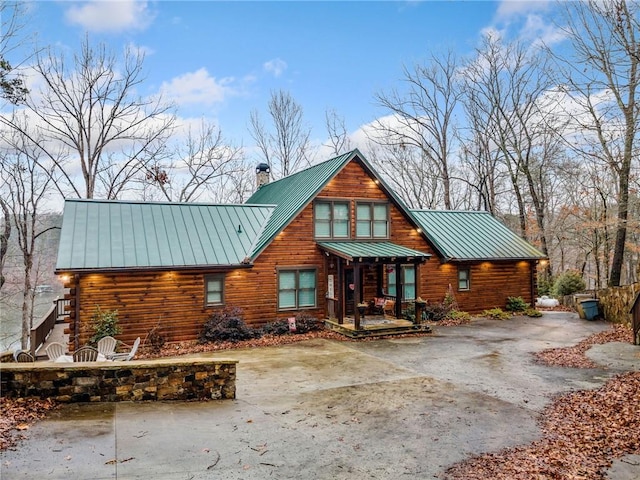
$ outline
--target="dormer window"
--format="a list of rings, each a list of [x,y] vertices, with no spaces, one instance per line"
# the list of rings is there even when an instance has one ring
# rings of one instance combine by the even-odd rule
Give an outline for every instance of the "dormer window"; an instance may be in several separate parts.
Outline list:
[[[358,202],[356,208],[356,237],[359,238],[385,239],[389,237],[389,211],[387,203],[377,202]]]
[[[316,238],[331,239],[344,239],[350,237],[349,201],[317,201],[314,206],[314,226]]]

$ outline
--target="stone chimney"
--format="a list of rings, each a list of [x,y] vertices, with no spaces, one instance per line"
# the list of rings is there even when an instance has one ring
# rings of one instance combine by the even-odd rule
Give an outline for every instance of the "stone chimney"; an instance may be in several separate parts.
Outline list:
[[[270,166],[266,163],[260,163],[256,168],[256,174],[257,186],[258,190],[262,185],[268,184],[270,180]]]

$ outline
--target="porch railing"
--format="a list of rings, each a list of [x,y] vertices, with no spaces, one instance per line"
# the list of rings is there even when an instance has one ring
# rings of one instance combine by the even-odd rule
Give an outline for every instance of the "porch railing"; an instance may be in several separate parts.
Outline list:
[[[30,334],[30,351],[31,355],[35,356],[37,350],[45,341],[53,329],[58,320],[63,318],[69,313],[65,311],[65,306],[71,302],[62,298],[59,298],[54,301],[52,305],[45,315],[32,327]]]

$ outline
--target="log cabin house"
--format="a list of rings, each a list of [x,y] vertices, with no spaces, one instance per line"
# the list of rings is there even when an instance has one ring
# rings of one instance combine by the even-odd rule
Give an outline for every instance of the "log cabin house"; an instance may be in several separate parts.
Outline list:
[[[246,323],[255,327],[304,312],[325,320],[338,330],[348,325],[351,332],[366,332],[366,319],[376,307],[385,307],[384,317],[400,319],[417,298],[429,302],[442,302],[447,292],[453,292],[460,309],[473,313],[495,307],[504,307],[508,296],[520,296],[533,303],[536,292],[536,263],[545,256],[486,212],[410,210],[357,149],[279,180],[268,182],[269,166],[262,164],[257,167],[258,189],[244,205],[155,203],[136,201],[66,200],[56,272],[63,279],[70,301],[70,349],[86,343],[91,334],[90,320],[97,306],[118,311],[123,332],[120,338],[127,343],[158,326],[167,340],[173,342],[196,339],[207,317],[216,309],[231,306],[241,307]]]

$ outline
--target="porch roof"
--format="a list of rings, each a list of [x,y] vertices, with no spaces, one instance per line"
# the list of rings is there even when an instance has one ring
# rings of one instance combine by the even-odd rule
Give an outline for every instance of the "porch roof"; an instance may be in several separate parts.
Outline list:
[[[426,261],[432,255],[389,242],[372,242],[350,241],[344,241],[342,242],[317,242],[318,247],[326,252],[330,253],[350,261],[382,263],[420,263]]]

